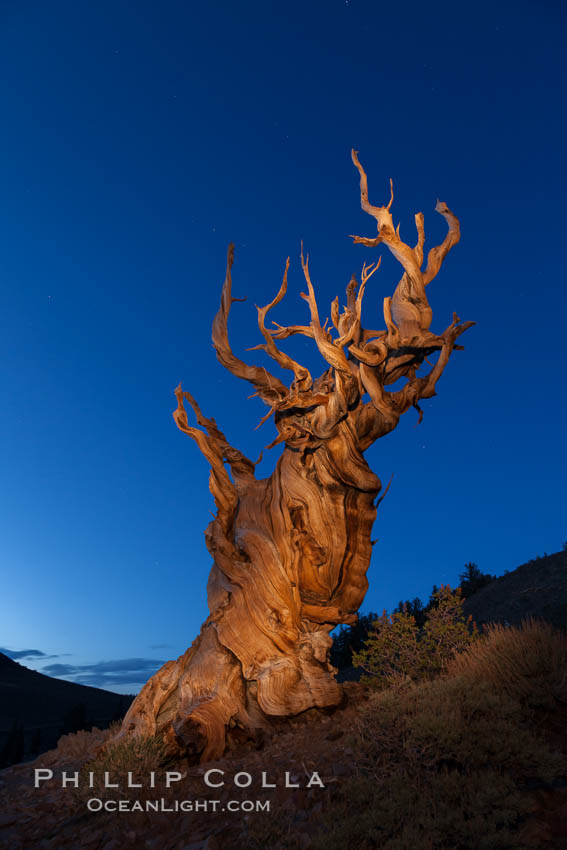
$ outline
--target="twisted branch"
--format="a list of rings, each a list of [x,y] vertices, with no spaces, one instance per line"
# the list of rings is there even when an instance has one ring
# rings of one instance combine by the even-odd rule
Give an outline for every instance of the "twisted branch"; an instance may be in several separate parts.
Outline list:
[[[286,263],[282,283],[276,296],[269,304],[262,308],[257,307],[258,313],[258,322],[259,328],[266,342],[248,349],[249,351],[261,349],[265,351],[283,368],[293,371],[295,376],[295,386],[298,391],[303,390],[309,390],[312,385],[312,379],[308,370],[299,364],[283,352],[278,349],[271,334],[265,327],[265,318],[268,312],[282,300],[287,291],[287,277],[290,261],[288,256]]]
[[[229,343],[227,323],[232,303],[238,299],[233,298],[231,294],[232,281],[231,276],[231,270],[234,258],[234,246],[232,242],[228,247],[226,276],[222,291],[220,308],[215,317],[212,328],[212,341],[219,360],[223,366],[236,376],[252,383],[261,399],[270,405],[287,395],[288,390],[279,379],[269,374],[266,369],[248,365],[233,354]]]

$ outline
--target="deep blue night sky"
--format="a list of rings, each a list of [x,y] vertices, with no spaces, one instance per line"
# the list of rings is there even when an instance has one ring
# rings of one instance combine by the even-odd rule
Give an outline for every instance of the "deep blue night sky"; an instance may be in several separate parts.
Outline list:
[[[467,351],[455,353],[419,428],[414,410],[366,455],[384,484],[395,478],[377,518],[369,591],[362,610],[392,608],[401,597],[428,596],[433,583],[454,583],[467,560],[496,575],[546,551],[557,551],[567,537],[565,514],[565,242],[565,19],[559,2],[377,3],[360,0],[321,2],[26,2],[1,2],[1,180],[2,374],[0,548],[2,577],[0,643],[29,666],[79,681],[131,693],[164,661],[185,651],[207,613],[205,588],[210,562],[203,534],[214,506],[208,490],[208,467],[195,445],[173,425],[174,389],[180,379],[238,448],[253,458],[276,436],[272,422],[253,430],[266,410],[247,385],[222,370],[210,343],[210,328],[219,301],[228,241],[235,241],[234,295],[249,297],[230,314],[234,352],[266,366],[263,352],[242,353],[260,341],[254,304],[266,304],[278,289],[286,256],[291,255],[289,296],[272,317],[283,324],[307,322],[298,249],[304,239],[322,316],[362,263],[386,254],[365,295],[363,324],[382,327],[381,301],[393,291],[402,271],[385,250],[354,246],[347,234],[375,235],[375,222],[361,211],[357,175],[349,156],[355,146],[367,171],[372,203],[385,203],[394,178],[394,216],[406,241],[415,242],[414,212],[425,213],[426,249],[444,238],[444,222],[433,210],[438,196],[460,216],[463,236],[428,292],[434,312],[433,330],[441,332],[454,312],[479,323],[462,338]],[[292,339],[287,350],[316,371],[318,358],[309,339]],[[279,448],[265,453],[259,474],[271,474]]]

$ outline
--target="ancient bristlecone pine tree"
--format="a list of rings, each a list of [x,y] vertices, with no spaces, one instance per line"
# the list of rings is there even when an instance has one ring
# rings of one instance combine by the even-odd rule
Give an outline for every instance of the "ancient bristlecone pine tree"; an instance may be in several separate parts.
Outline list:
[[[353,623],[368,587],[366,573],[371,559],[371,535],[381,483],[362,455],[373,442],[394,429],[404,411],[435,395],[436,385],[460,336],[473,322],[460,323],[458,316],[440,336],[430,331],[432,315],[425,289],[437,274],[446,255],[460,239],[458,218],[440,201],[435,208],[447,222],[448,232],[442,244],[430,249],[424,270],[424,216],[416,214],[417,241],[414,248],[402,241],[391,216],[393,192],[386,207],[369,203],[366,173],[353,150],[352,159],[359,172],[362,209],[375,219],[379,228],[375,238],[354,237],[354,242],[369,247],[385,244],[405,270],[392,297],[384,298],[384,331],[362,328],[361,309],[365,286],[380,264],[363,265],[360,284],[354,276],[346,288],[346,307],[340,313],[338,297],[331,304],[332,327],[322,326],[307,259],[301,254],[310,324],[266,329],[266,315],[286,295],[288,259],[279,292],[271,303],[258,309],[258,325],[265,342],[258,347],[295,376],[288,387],[262,367],[248,365],[232,353],[226,326],[233,298],[230,290],[234,247],[230,245],[220,308],[213,322],[212,339],[219,360],[232,374],[251,383],[274,417],[283,452],[270,478],[257,480],[254,463],[229,444],[213,419],[204,417],[193,397],[179,386],[174,417],[179,429],[194,439],[211,466],[210,485],[218,513],[205,532],[207,547],[214,561],[208,582],[209,615],[192,646],[178,660],[167,662],[147,683],[127,713],[120,735],[163,733],[171,749],[199,754],[202,761],[219,756],[225,748],[227,728],[239,727],[253,734],[281,719],[310,709],[337,706],[344,696],[329,662],[330,632],[337,624]],[[295,334],[311,337],[329,367],[315,381],[307,369],[281,351],[276,342]],[[438,354],[428,374],[418,377],[416,372],[426,358]],[[183,400],[190,404],[198,427],[190,426]],[[401,390],[386,390],[401,378],[407,379]]]

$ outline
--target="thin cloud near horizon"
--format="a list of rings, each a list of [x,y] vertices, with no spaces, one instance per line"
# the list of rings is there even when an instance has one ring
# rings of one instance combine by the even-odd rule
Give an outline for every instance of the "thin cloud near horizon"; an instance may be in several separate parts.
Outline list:
[[[0,652],[13,660],[28,659],[39,659],[43,660],[70,656],[72,653],[49,654],[37,649],[11,650],[4,647],[0,647]]]
[[[93,664],[78,665],[58,663],[46,665],[40,670],[44,674],[58,678],[69,679],[78,684],[102,687],[110,687],[118,685],[130,685],[143,684],[163,665],[164,661],[160,660],[144,658],[132,658],[109,661],[100,661]]]

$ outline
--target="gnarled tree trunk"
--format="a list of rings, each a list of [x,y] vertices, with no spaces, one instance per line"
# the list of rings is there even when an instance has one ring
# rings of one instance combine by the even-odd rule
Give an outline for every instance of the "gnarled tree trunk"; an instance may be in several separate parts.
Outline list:
[[[231,276],[234,246],[230,246],[221,306],[213,324],[213,342],[220,362],[235,375],[251,382],[274,416],[279,437],[270,445],[285,444],[274,473],[268,479],[256,480],[254,464],[229,444],[213,419],[204,417],[192,396],[178,387],[175,420],[179,428],[194,439],[211,465],[210,486],[218,512],[206,531],[206,543],[214,561],[208,583],[209,616],[191,647],[176,661],[168,661],[146,684],[126,715],[119,735],[164,733],[172,750],[195,753],[204,761],[223,754],[227,728],[236,724],[249,732],[270,726],[274,719],[292,716],[314,707],[334,707],[342,701],[342,691],[329,660],[330,632],[339,623],[353,623],[365,595],[372,546],[370,538],[381,484],[362,454],[378,438],[393,430],[404,412],[432,395],[459,335],[473,323],[460,324],[457,316],[442,335],[430,333],[431,312],[424,290],[459,237],[459,221],[443,203],[436,204],[450,228],[443,244],[432,249],[423,271],[424,216],[416,215],[418,241],[413,249],[402,242],[392,223],[391,204],[380,208],[369,205],[366,176],[353,150],[353,161],[360,173],[361,207],[378,221],[378,235],[372,239],[354,237],[355,242],[372,247],[384,242],[405,269],[394,295],[384,300],[385,331],[364,330],[360,320],[365,285],[379,265],[363,266],[361,284],[353,277],[347,287],[347,305],[340,314],[337,297],[330,308],[334,332],[321,324],[307,260],[301,253],[311,324],[266,330],[265,315],[286,295],[289,258],[277,298],[257,312],[264,343],[258,347],[295,375],[289,388],[263,368],[247,365],[232,354],[226,325],[232,301]],[[317,380],[276,346],[275,340],[299,333],[312,338],[329,367]],[[425,358],[437,353],[437,361],[428,374],[416,375]],[[183,400],[189,401],[199,427],[190,427]],[[393,393],[385,388],[403,377],[406,385]]]

